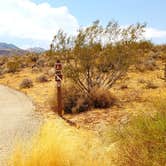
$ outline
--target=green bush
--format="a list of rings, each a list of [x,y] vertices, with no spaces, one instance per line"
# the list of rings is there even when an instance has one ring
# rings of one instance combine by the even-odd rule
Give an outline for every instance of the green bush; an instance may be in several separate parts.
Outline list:
[[[12,73],[16,73],[14,72],[18,71],[19,67],[19,63],[16,61],[11,61],[7,62],[7,69],[9,73],[11,72]]]
[[[111,139],[109,140],[115,141],[117,144],[117,154],[114,160],[115,161],[115,165],[120,166],[153,166],[164,166],[166,162],[166,153],[165,149],[166,143],[166,112],[165,110],[163,111],[159,111],[154,115],[150,115],[144,114],[134,117],[130,118],[130,121],[125,126],[124,124],[119,126],[114,130],[111,127]]]

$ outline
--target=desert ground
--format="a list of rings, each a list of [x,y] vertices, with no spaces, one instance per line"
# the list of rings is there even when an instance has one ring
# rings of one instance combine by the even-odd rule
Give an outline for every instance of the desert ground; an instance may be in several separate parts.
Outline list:
[[[0,146],[0,165],[4,165],[5,166],[5,160],[9,155],[14,145],[19,142],[20,138],[22,139],[26,139],[31,138],[34,133],[36,132],[40,125],[42,120],[41,115],[34,111],[36,109],[35,108],[31,100],[22,93],[19,92],[15,90],[13,90],[5,86],[0,86]]]

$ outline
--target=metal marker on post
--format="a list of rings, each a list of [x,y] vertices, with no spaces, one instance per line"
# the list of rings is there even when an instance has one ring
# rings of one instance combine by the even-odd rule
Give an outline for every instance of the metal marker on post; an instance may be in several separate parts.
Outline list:
[[[63,78],[62,71],[62,65],[60,61],[61,60],[57,60],[57,62],[55,64],[55,80],[57,83],[57,95],[58,109],[58,115],[61,116],[62,116],[62,95],[61,86],[62,76]]]

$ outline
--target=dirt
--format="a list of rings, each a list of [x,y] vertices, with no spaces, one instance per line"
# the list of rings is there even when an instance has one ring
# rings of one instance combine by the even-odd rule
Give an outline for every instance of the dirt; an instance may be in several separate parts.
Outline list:
[[[42,118],[40,114],[39,116],[39,113],[34,112],[35,108],[31,100],[25,95],[24,94],[17,91],[11,89],[5,86],[0,85],[0,164],[1,166],[5,166],[6,164],[6,160],[10,155],[12,151],[13,146],[17,144],[21,138],[22,139],[24,140],[28,139],[36,132],[42,121]]]

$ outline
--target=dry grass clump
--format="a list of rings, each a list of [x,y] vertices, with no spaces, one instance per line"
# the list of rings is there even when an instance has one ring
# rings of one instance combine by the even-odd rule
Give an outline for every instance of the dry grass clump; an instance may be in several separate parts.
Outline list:
[[[8,63],[7,61],[6,68],[7,66],[7,71],[10,73],[14,73],[18,71],[19,69],[19,62],[17,61],[9,61]]]
[[[134,166],[132,165],[139,166],[146,166],[150,165],[161,166],[165,164],[166,163],[165,148],[166,143],[165,143],[166,119],[166,113],[164,112],[159,112],[161,113],[157,113],[154,117],[143,115],[139,116],[131,119],[130,123],[116,132],[117,136],[117,141],[119,141],[119,150],[118,154],[119,158],[117,160],[116,165],[119,166],[125,165],[126,166]]]
[[[92,104],[91,105],[90,101],[87,96],[84,95],[81,91],[76,88],[72,86],[71,86],[67,88],[63,88],[62,96],[63,100],[63,109],[65,113],[77,113],[85,111],[91,108]],[[57,110],[57,95],[55,92],[54,95],[50,100],[50,104],[51,108],[55,111]]]
[[[114,105],[115,105],[115,104],[117,101],[116,97],[108,90],[104,89],[93,89],[90,93],[90,98],[94,108],[108,108]]]
[[[138,102],[142,101],[141,92],[140,90],[131,89],[131,90],[126,91],[121,97],[121,101],[122,101],[126,103],[132,102],[135,101],[133,102],[137,101]]]
[[[148,71],[146,70],[153,71],[156,69],[157,69],[156,59],[151,57],[146,57],[148,58],[145,58],[141,60],[139,60],[139,61],[135,66],[138,71],[143,72]]]
[[[115,96],[108,90],[102,89],[94,89],[88,94],[85,93],[81,91],[74,87],[70,87],[66,88],[63,88],[63,109],[65,113],[76,113],[83,112],[89,110],[93,108],[100,108],[98,109],[104,108],[108,108],[114,105],[116,105],[115,104],[117,100]],[[57,110],[56,95],[56,93],[50,101],[51,108],[55,111]]]
[[[151,98],[152,104],[152,105],[156,110],[161,112],[162,110],[163,112],[166,111],[166,92],[165,92],[163,93],[162,93],[156,97],[156,96]]]
[[[138,81],[138,83],[145,84],[146,82],[146,80],[142,79],[139,78]]]
[[[49,80],[47,76],[43,74],[41,75],[35,79],[37,80],[35,81],[42,83],[50,81]]]
[[[29,142],[24,144],[18,148],[16,148],[9,163],[10,166],[68,166],[92,166],[90,165],[97,166],[111,166],[111,155],[110,151],[105,148],[104,144],[102,144],[100,140],[94,133],[80,129],[75,128],[70,126],[60,119],[56,119],[48,122],[42,127],[40,133]]]
[[[149,81],[147,81],[146,84],[146,88],[149,89],[157,89],[158,87],[158,85],[153,82]]]
[[[165,94],[158,97],[157,96],[153,99],[152,100],[152,110],[155,109],[155,112],[149,112],[145,110],[140,114],[139,115],[130,117],[128,124],[115,126],[108,130],[107,133],[106,138],[109,134],[110,140],[117,142],[117,153],[116,151],[117,156],[115,156],[115,165],[118,166],[154,166],[164,166],[166,162],[166,155],[165,151],[166,143],[166,107],[166,96]]]
[[[33,87],[33,83],[31,79],[25,78],[27,79],[25,79],[21,82],[20,87],[21,89],[25,88],[29,88]]]

